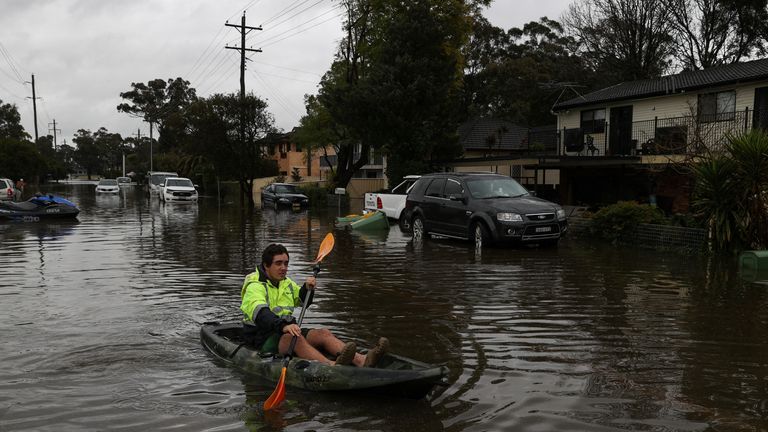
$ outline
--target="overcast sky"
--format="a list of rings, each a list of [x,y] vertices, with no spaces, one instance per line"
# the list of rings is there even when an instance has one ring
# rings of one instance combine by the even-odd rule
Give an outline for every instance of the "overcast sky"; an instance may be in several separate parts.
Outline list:
[[[189,80],[199,96],[239,91],[239,53],[223,46],[240,46],[239,32],[224,22],[239,24],[244,9],[248,26],[263,26],[263,31],[252,31],[248,36],[246,47],[263,49],[263,53],[250,53],[245,88],[266,99],[279,127],[287,131],[297,125],[304,111],[303,96],[316,93],[319,78],[328,69],[341,36],[341,11],[336,1],[326,0],[2,0],[0,19],[0,101],[17,105],[26,131],[34,138],[31,75],[35,74],[39,135],[53,134],[53,122],[55,118],[59,143],[71,143],[72,135],[79,129],[98,130],[101,126],[127,137],[136,134],[139,128],[143,136],[148,133],[148,125],[115,109],[123,101],[118,94],[131,89],[131,83],[179,77]],[[571,0],[496,0],[485,14],[494,25],[508,29],[542,17],[558,19]]]

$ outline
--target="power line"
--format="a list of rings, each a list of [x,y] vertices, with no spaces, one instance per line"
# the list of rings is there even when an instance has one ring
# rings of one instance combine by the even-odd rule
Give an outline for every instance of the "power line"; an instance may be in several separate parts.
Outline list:
[[[283,24],[314,7],[318,5],[322,0],[320,0],[315,3],[304,9],[284,19],[278,23],[265,29],[264,31],[257,35],[262,35],[267,32],[272,31],[279,28]],[[281,34],[294,30],[326,14],[334,9],[341,9],[341,5],[330,8],[331,9],[300,24],[290,28],[284,31]],[[252,42],[258,38],[258,36],[249,36],[248,41]],[[267,37],[266,41],[276,37],[279,37],[279,35],[274,35]],[[256,43],[262,44],[264,40],[261,40]]]
[[[0,41],[0,52],[3,56],[11,68],[12,72],[16,75],[18,82],[23,84],[25,82],[21,74],[20,74],[10,53],[4,46]]]
[[[331,8],[323,13],[308,20],[302,23],[297,25],[282,32],[268,37],[265,39],[257,41],[262,47],[264,43],[273,40],[290,32],[300,28],[305,25],[313,21],[318,19],[327,14],[333,12],[337,8]],[[311,26],[307,28],[312,28]]]
[[[227,17],[227,22],[230,18],[231,19],[237,15],[241,11],[245,12],[249,8],[259,1],[261,0],[252,0],[242,8],[240,8],[228,18]]]
[[[270,66],[275,68],[287,70],[300,73],[322,77],[322,74],[319,74],[315,72],[304,71],[302,70],[285,67],[267,63],[263,62],[253,61],[252,63],[260,65]]]
[[[215,81],[203,90],[201,90],[200,94],[210,93],[214,89],[218,88],[219,84],[220,84],[230,78],[238,69],[236,68],[227,69],[228,73],[222,75]],[[237,66],[235,61],[231,58],[227,58],[229,61],[231,66]]]
[[[272,86],[261,76],[254,71],[251,71],[254,76],[261,81],[264,86],[265,90],[270,92],[274,97],[275,101],[282,107],[285,112],[295,117],[296,120],[300,119],[301,115],[296,115],[299,110],[295,110],[295,107],[289,106],[293,104],[283,95],[278,91],[276,86]]]
[[[281,75],[268,73],[263,71],[255,71],[260,75],[266,75],[275,77],[287,80],[302,82],[313,84],[317,84],[317,81],[312,81],[293,78],[288,77]]]
[[[6,91],[10,96],[16,98],[14,99],[23,100],[26,98],[17,95],[5,87],[0,84],[0,89],[2,89]]]
[[[18,79],[7,72],[3,69],[0,68],[0,71],[14,82],[19,83],[23,85],[23,83],[21,83],[17,80]]]
[[[316,2],[311,5],[292,15],[287,17],[270,27],[271,28],[276,28],[280,25],[286,22],[312,8],[316,6],[320,3],[324,1],[325,0],[317,0]],[[302,4],[308,1],[310,0],[303,0]],[[297,5],[297,7],[299,6],[301,5]]]
[[[219,36],[224,30],[224,28],[220,28],[218,33],[214,37],[206,48],[201,54],[195,62],[190,70],[187,74],[188,78],[192,76],[192,74],[201,62],[204,57],[215,44],[217,45],[216,41]]]
[[[210,70],[206,76],[199,79],[198,81],[199,85],[203,84],[204,83],[212,76],[217,72],[226,61],[231,59],[232,58],[226,55],[222,55],[220,59],[216,65]],[[222,49],[221,53],[225,52]]]
[[[284,13],[286,13],[293,9],[295,4],[301,1],[302,4],[310,0],[295,0],[295,1],[284,8],[278,12],[274,15],[268,18],[262,22],[262,25],[264,25],[279,17]],[[297,7],[301,5],[296,6]]]
[[[293,34],[291,34],[285,37],[271,42],[262,46],[262,48],[273,45],[287,39],[295,36],[327,22],[340,17],[344,15],[342,12],[341,14],[333,16],[328,19],[322,21],[304,29],[303,30]]]

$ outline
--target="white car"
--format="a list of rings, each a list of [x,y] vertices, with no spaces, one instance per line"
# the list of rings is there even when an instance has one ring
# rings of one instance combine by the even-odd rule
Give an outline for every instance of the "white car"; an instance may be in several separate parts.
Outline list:
[[[198,198],[198,194],[195,186],[190,179],[181,177],[166,177],[159,191],[160,198],[162,202],[197,202]]]
[[[0,200],[14,201],[18,201],[21,196],[21,191],[16,188],[12,180],[5,178],[0,178]]]
[[[131,186],[133,185],[130,177],[118,177],[117,179],[118,185],[122,187]]]
[[[96,193],[112,193],[116,194],[119,193],[119,188],[118,183],[116,179],[103,179],[99,181],[96,187]]]

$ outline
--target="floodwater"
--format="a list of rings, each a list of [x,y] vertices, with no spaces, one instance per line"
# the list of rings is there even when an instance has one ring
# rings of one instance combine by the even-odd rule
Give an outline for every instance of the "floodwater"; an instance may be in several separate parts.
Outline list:
[[[266,210],[242,217],[236,204],[205,197],[198,205],[161,205],[136,189],[112,197],[96,197],[92,185],[61,185],[54,189],[80,205],[79,223],[0,223],[0,431],[200,430],[393,431],[768,431],[768,285],[740,280],[729,262],[565,239],[557,249],[489,249],[479,254],[467,243],[433,239],[415,244],[394,225],[389,232],[372,235],[336,231],[336,248],[324,261],[315,303],[305,316],[306,326],[326,326],[345,339],[368,345],[382,335],[389,337],[394,352],[450,368],[449,382],[419,402],[364,395],[320,394],[288,388],[286,402],[278,412],[265,417],[260,405],[275,387],[213,360],[199,343],[199,327],[206,321],[237,321],[242,277],[256,265],[261,251],[269,242],[283,242],[291,252],[291,275],[300,282],[311,273],[310,264],[337,211],[314,213]]]

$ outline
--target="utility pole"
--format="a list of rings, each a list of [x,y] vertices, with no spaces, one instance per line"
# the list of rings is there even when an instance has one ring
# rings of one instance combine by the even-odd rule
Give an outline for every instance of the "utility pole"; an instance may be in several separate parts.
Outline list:
[[[57,132],[61,132],[61,130],[56,128],[56,121],[57,120],[53,119],[53,122],[48,124],[49,126],[49,132],[53,130],[54,140],[54,151],[58,150],[57,149]],[[53,125],[53,128],[50,128],[51,124]]]
[[[150,172],[153,171],[152,156],[152,149],[151,134],[150,136]],[[141,132],[139,127],[136,134],[134,134],[137,138],[136,145],[137,143],[137,148],[140,143],[141,137],[142,137]],[[150,134],[151,132],[151,127],[152,123],[150,121]]]
[[[35,143],[37,143],[38,139],[38,124],[37,120],[36,99],[35,78],[34,74],[31,75],[32,95],[34,120],[35,138]]]
[[[153,171],[153,121],[149,120],[149,131],[150,151],[150,171]]]
[[[244,11],[240,25],[225,23],[225,26],[234,27],[241,33],[241,47],[235,47],[225,46],[225,48],[239,50],[241,55],[240,78],[240,94],[241,102],[245,97],[245,63],[246,59],[245,55],[246,51],[255,52],[262,52],[262,49],[255,49],[245,48],[245,40],[246,34],[250,32],[250,30],[262,30],[262,27],[252,27],[246,26],[246,20],[245,13]]]
[[[243,146],[246,144],[245,131],[246,114],[245,97],[245,71],[246,51],[255,52],[262,52],[261,49],[255,49],[245,48],[245,42],[246,34],[252,30],[262,30],[262,27],[250,27],[246,26],[246,21],[245,12],[243,13],[240,26],[226,22],[225,26],[237,28],[241,35],[241,47],[235,47],[225,46],[225,48],[239,50],[241,55],[240,76],[240,100],[241,104],[240,123],[240,139]],[[244,198],[244,191],[241,189],[240,201],[242,206]]]

